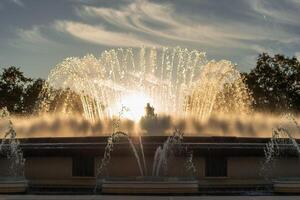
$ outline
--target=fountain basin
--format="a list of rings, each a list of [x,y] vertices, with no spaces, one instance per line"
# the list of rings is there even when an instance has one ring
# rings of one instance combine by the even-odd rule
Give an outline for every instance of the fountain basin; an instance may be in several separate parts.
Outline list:
[[[74,178],[67,178],[61,179],[63,178],[55,179],[51,178],[45,179],[40,179],[30,180],[29,183],[29,193],[38,194],[43,194],[47,193],[52,194],[88,194],[93,193],[94,188],[96,183],[95,178],[85,178],[87,177],[80,178],[76,178],[72,177]]]
[[[28,183],[26,179],[23,177],[0,177],[0,194],[15,193],[24,193],[26,192],[28,187]]]
[[[224,193],[240,191],[242,193],[249,191],[256,191],[258,187],[265,191],[273,186],[272,180],[278,180],[282,177],[300,177],[298,156],[292,151],[285,151],[283,155],[276,159],[276,167],[270,173],[270,179],[265,179],[260,172],[262,163],[264,159],[264,147],[270,138],[209,137],[185,137],[182,144],[193,152],[193,160],[197,171],[192,175],[186,173],[184,166],[186,155],[179,153],[169,160],[166,175],[163,169],[157,177],[151,176],[154,153],[158,146],[163,144],[167,136],[143,136],[142,138],[147,169],[146,177],[141,178],[136,160],[127,141],[121,140],[115,144],[111,159],[105,171],[98,180],[99,191],[106,193],[150,193],[174,193],[182,194],[201,193]],[[31,138],[21,139],[21,147],[26,160],[24,173],[28,183],[28,193],[79,193],[93,193],[96,183],[96,172],[104,153],[107,137],[70,137],[68,138]],[[138,140],[133,139],[133,143],[138,147]],[[1,168],[7,161],[3,157]],[[289,149],[291,145],[283,145],[283,148]]]
[[[300,193],[300,177],[296,178],[290,179],[292,178],[284,179],[280,179],[273,182],[273,191],[277,193]]]
[[[129,179],[100,179],[98,184],[101,188],[101,193],[108,194],[165,194],[194,194],[198,193],[198,181],[196,180],[179,178],[175,177],[169,178],[171,177],[141,177],[143,178]]]

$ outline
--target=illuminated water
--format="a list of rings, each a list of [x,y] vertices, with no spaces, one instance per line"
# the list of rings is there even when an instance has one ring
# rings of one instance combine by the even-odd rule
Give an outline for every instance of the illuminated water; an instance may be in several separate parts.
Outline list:
[[[200,135],[262,137],[271,137],[272,128],[282,125],[291,126],[290,122],[280,117],[262,113],[254,113],[251,108],[252,98],[244,84],[240,74],[232,63],[226,60],[216,61],[207,59],[205,53],[197,50],[189,50],[178,47],[157,49],[153,48],[144,48],[138,49],[122,48],[105,51],[98,56],[88,55],[81,58],[75,57],[67,58],[52,69],[41,93],[37,108],[39,116],[11,117],[19,137],[33,137],[94,136],[109,135],[113,134],[112,123],[120,111],[125,108],[120,125],[120,131],[130,134],[141,135],[171,135],[175,127],[179,127],[187,135]],[[158,120],[145,128],[139,120],[145,114],[144,108],[148,102],[152,105],[158,115]],[[6,127],[0,121],[0,131]],[[290,134],[295,135],[293,130]]]
[[[216,61],[207,59],[204,52],[177,48],[148,49],[142,48],[137,50],[120,48],[103,52],[99,57],[88,55],[82,58],[72,57],[66,59],[55,67],[48,76],[47,83],[42,92],[39,112],[79,113],[91,121],[115,117],[123,105],[128,109],[124,117],[134,120],[139,119],[143,114],[146,103],[150,103],[155,109],[157,113],[180,117],[192,117],[202,121],[206,120],[214,113],[237,113],[242,114],[250,111],[251,99],[239,73],[231,62],[226,60]]]

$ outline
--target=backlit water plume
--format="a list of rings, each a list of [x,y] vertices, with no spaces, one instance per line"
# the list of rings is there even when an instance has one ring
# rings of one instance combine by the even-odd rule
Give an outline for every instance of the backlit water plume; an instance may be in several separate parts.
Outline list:
[[[40,96],[41,100],[39,108],[40,113],[53,111],[63,113],[70,113],[77,112],[82,113],[84,117],[92,121],[113,117],[118,113],[122,106],[126,106],[129,110],[123,117],[135,120],[139,119],[143,114],[146,103],[150,103],[155,108],[156,112],[179,117],[193,117],[199,120],[207,120],[212,113],[224,113],[228,112],[247,113],[250,109],[251,99],[239,73],[231,62],[226,60],[216,61],[209,61],[204,52],[177,47],[157,49],[153,48],[144,48],[138,49],[122,48],[105,51],[98,57],[91,55],[87,55],[81,58],[75,57],[67,58],[56,66],[49,75],[45,86]]]

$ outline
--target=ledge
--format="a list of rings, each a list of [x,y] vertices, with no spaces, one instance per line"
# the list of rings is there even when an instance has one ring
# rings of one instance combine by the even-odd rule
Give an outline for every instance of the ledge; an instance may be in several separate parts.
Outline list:
[[[102,156],[106,145],[107,136],[101,137],[76,137],[32,138],[27,138],[21,139],[21,148],[23,149],[25,157],[44,156],[68,156],[85,155]],[[182,145],[192,151],[195,156],[217,155],[224,156],[264,156],[264,149],[266,144],[271,138],[257,138],[235,137],[203,137],[187,136],[183,138]],[[143,136],[142,139],[145,155],[153,155],[157,147],[165,142],[168,136]],[[122,138],[114,145],[114,155],[131,155],[132,153],[129,147],[128,141],[124,138]],[[284,153],[289,156],[297,156],[294,152],[288,151]],[[288,149],[293,146],[291,144],[282,145],[282,149]],[[139,140],[138,137],[132,137],[133,143],[139,144]]]
[[[0,194],[17,193],[25,193],[27,189],[28,185],[26,180],[23,178],[13,178],[9,177],[5,178],[0,177]]]

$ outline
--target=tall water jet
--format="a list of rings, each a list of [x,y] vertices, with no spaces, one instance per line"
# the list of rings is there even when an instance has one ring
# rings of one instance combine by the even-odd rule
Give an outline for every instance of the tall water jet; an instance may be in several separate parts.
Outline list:
[[[141,136],[137,137],[139,138],[140,149],[142,157],[144,169],[145,176],[146,175],[148,174],[148,170],[145,157],[143,144],[142,141],[142,137]]]
[[[163,169],[165,174],[167,173],[168,165],[168,158],[172,151],[175,145],[179,145],[181,142],[183,138],[183,133],[177,130],[175,130],[172,136],[169,136],[162,146],[159,146],[156,151],[155,153],[153,165],[152,170],[152,176],[159,176],[160,174],[160,170]]]
[[[119,131],[115,132],[107,139],[107,146],[106,144],[104,155],[99,166],[98,165],[97,170],[96,177],[98,178],[102,175],[104,169],[106,168],[110,161],[111,157],[111,152],[113,151],[114,145],[120,138],[124,137],[128,140],[130,147],[131,148],[133,152],[138,165],[139,171],[141,176],[144,176],[144,172],[140,159],[139,155],[133,142],[130,137],[126,133]]]
[[[231,62],[223,60],[218,62],[214,61],[208,61],[204,52],[195,50],[191,51],[177,47],[178,48],[167,48],[157,49],[153,48],[129,49],[113,49],[108,51],[104,51],[98,59],[92,55],[88,55],[82,58],[78,58],[74,57],[66,59],[60,63],[51,71],[41,94],[40,110],[46,112],[53,111],[57,111],[65,113],[77,111],[82,113],[85,117],[91,120],[109,118],[117,114],[123,104],[128,107],[129,111],[126,117],[133,119],[138,119],[142,113],[141,111],[146,103],[151,103],[156,109],[160,113],[179,116],[191,116],[201,120],[206,120],[214,111],[221,112],[236,111],[242,113],[247,112],[250,104],[250,97],[239,73]],[[224,103],[228,100],[223,98],[235,98],[230,104]]]
[[[14,129],[12,122],[9,118],[9,114],[8,109],[4,108],[0,110],[0,120],[4,120],[8,122],[8,124],[6,132],[5,132],[0,144],[0,154],[5,157],[9,160],[9,164],[8,175],[12,177],[20,177],[24,176],[24,166],[25,160],[23,157],[23,153],[20,148],[20,143],[17,137],[16,131]]]
[[[295,151],[297,154],[298,158],[300,158],[300,147],[295,138],[289,131],[287,128],[283,127],[277,127],[279,128],[274,129],[272,133],[272,136],[270,140],[266,145],[264,151],[265,155],[265,159],[262,165],[261,171],[264,177],[267,179],[269,178],[269,174],[273,172],[272,171],[274,167],[274,162],[277,157],[282,153],[285,151]],[[298,130],[300,132],[300,128],[296,120],[290,115],[285,116],[288,117],[294,124]]]
[[[136,148],[128,134],[118,130],[120,125],[121,119],[121,118],[127,110],[127,108],[123,106],[119,113],[118,112],[118,117],[114,119],[112,126],[112,129],[113,133],[108,137],[107,142],[104,153],[104,155],[101,161],[97,167],[96,177],[99,178],[99,176],[103,175],[103,170],[105,170],[110,161],[111,157],[111,152],[113,151],[114,145],[121,137],[125,137],[128,141],[136,159],[139,169],[141,177],[142,175],[143,177],[144,173],[140,159],[137,151]]]
[[[182,151],[180,152],[188,155],[187,156],[185,163],[185,168],[186,172],[191,172],[192,176],[195,172],[196,168],[193,162],[193,154],[192,152],[188,152],[188,148],[187,146],[183,147],[181,145],[183,139],[184,133],[181,131],[175,128],[175,130],[171,136],[169,136],[162,146],[158,146],[155,152],[153,161],[152,172],[152,176],[158,176],[162,175],[160,170],[163,170],[163,175],[167,175],[168,171],[168,159],[175,153],[175,149],[176,150]]]

